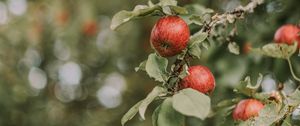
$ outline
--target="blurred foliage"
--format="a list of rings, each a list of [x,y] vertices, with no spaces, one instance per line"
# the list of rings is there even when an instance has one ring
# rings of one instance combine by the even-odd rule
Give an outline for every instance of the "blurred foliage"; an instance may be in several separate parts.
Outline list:
[[[132,10],[134,6],[143,3],[147,3],[147,0],[113,0],[107,1],[99,0],[1,0],[0,6],[0,125],[7,126],[13,125],[22,126],[37,126],[41,125],[58,126],[119,126],[122,115],[135,103],[146,96],[157,82],[149,78],[142,72],[135,73],[134,69],[141,62],[153,51],[149,43],[150,31],[157,17],[148,17],[128,23],[119,28],[117,32],[110,30],[109,26],[113,15],[120,10]],[[211,43],[211,48],[203,53],[201,59],[192,64],[202,64],[208,66],[214,74],[216,79],[216,89],[212,95],[212,106],[224,99],[232,99],[238,97],[245,97],[236,94],[232,89],[246,76],[257,77],[259,72],[265,75],[263,82],[268,86],[262,86],[262,91],[269,91],[274,90],[279,82],[295,87],[296,83],[292,78],[288,69],[288,64],[283,60],[265,57],[247,52],[245,45],[250,45],[254,47],[259,47],[272,41],[275,31],[279,26],[289,23],[300,24],[300,0],[269,0],[264,4],[256,9],[255,13],[246,16],[244,20],[238,21],[236,26],[238,35],[232,39],[242,48],[241,55],[230,54],[224,42]],[[246,4],[250,0],[178,0],[179,5],[201,4],[220,13],[229,11],[241,4]],[[215,116],[204,121],[192,118],[187,119],[188,126],[211,125],[234,125],[230,113],[220,111],[220,116]],[[141,122],[140,118],[136,117],[127,124],[130,126],[136,126],[140,125],[147,126],[151,125],[150,113],[146,113],[146,120]],[[293,116],[295,124],[299,123],[300,111]],[[294,66],[299,66],[299,58],[293,57]],[[296,73],[300,74],[300,67],[296,67]],[[150,104],[150,111],[154,111],[154,107]],[[292,88],[287,87],[287,94]],[[231,31],[225,31],[226,35]],[[230,115],[224,118],[226,114]]]

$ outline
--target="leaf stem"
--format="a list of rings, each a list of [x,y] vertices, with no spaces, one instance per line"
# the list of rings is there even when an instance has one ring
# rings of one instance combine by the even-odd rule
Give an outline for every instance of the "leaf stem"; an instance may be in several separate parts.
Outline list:
[[[287,59],[289,65],[290,71],[293,77],[296,81],[300,82],[300,78],[295,75],[294,71],[290,58],[287,58]]]

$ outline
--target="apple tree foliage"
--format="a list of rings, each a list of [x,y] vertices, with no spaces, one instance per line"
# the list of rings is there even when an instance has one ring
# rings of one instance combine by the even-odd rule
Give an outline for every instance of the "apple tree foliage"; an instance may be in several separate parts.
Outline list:
[[[231,39],[239,34],[236,27],[238,20],[243,21],[244,17],[254,12],[257,7],[269,1],[259,0],[253,0],[243,6],[241,5],[231,11],[223,13],[218,13],[214,10],[203,6],[199,4],[193,4],[182,7],[177,5],[177,0],[161,0],[157,3],[154,3],[150,0],[144,5],[138,5],[131,11],[122,10],[115,14],[111,23],[111,30],[122,29],[121,25],[132,20],[154,16],[178,15],[184,19],[191,26],[196,27],[192,32],[187,48],[180,54],[176,57],[175,61],[162,57],[155,53],[149,54],[148,59],[142,62],[136,67],[136,71],[144,71],[152,78],[156,81],[160,82],[146,97],[132,107],[123,117],[121,121],[122,126],[127,124],[125,123],[138,114],[145,121],[145,113],[149,105],[155,101],[160,102],[152,114],[152,122],[153,126],[180,126],[185,125],[185,118],[190,117],[197,118],[203,120],[207,119],[221,113],[229,117],[235,104],[242,99],[239,98],[225,99],[216,105],[212,105],[210,96],[202,93],[190,88],[179,90],[178,85],[180,80],[189,74],[187,70],[193,60],[202,59],[202,52],[209,51],[212,44],[218,44],[227,47],[229,52],[235,55],[239,55],[241,49],[237,43]],[[235,121],[236,125],[246,126],[251,125],[255,126],[266,125],[291,125],[291,113],[300,105],[300,88],[294,89],[293,93],[288,95],[284,93],[280,87],[273,94],[260,91],[263,75],[257,72],[255,81],[248,76],[243,80],[241,80],[239,85],[234,89],[234,93],[243,95],[247,97],[258,99],[264,102],[265,106],[258,116],[244,121]],[[287,61],[292,76],[296,81],[300,82],[300,78],[295,73],[291,59],[297,52],[297,43],[291,45],[269,42],[271,43],[250,49],[252,54],[281,59]]]

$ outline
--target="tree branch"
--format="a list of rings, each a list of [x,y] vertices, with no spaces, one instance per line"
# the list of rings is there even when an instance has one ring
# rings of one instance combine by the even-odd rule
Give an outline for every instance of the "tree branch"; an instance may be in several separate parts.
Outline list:
[[[212,16],[210,21],[209,22],[205,22],[203,26],[200,31],[201,32],[206,32],[210,35],[211,30],[215,29],[216,26],[221,24],[224,25],[231,23],[233,23],[238,19],[242,19],[245,14],[248,13],[253,13],[256,7],[264,2],[264,0],[253,0],[245,6],[240,6],[236,8],[232,11],[221,14],[216,13],[214,16]],[[167,81],[168,84],[173,77],[174,77],[178,78],[179,75],[182,69],[183,65],[187,63],[188,65],[191,56],[188,53],[188,51],[185,51],[183,55],[183,58],[177,58],[175,62],[174,61],[175,68],[174,66],[172,70],[171,68],[171,76]],[[178,84],[177,83],[181,80],[179,78],[178,81],[174,83]],[[177,89],[172,89],[173,91],[177,91]],[[179,86],[174,86],[177,87]]]

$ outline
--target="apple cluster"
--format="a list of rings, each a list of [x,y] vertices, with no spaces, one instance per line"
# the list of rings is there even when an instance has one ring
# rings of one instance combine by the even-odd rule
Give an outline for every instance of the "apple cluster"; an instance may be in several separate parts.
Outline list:
[[[186,48],[189,41],[190,35],[190,31],[188,26],[186,22],[181,18],[177,16],[166,16],[159,19],[156,23],[152,30],[150,39],[151,45],[160,56],[165,57],[169,57],[174,56],[182,52]],[[209,68],[199,65],[194,66],[190,66],[188,69],[189,75],[188,75],[180,81],[179,85],[181,89],[187,88],[191,88],[203,93],[206,94],[212,93],[215,87],[215,81],[214,77]],[[240,101],[236,106],[233,112],[233,119],[236,120],[244,121],[248,119],[253,117],[258,116],[259,112],[264,108],[264,104],[256,99],[246,99]],[[294,42],[298,42],[298,46],[300,49],[300,28],[294,25],[288,24],[284,25],[277,30],[274,36],[274,41],[278,43],[285,43],[290,45]]]
[[[150,40],[152,46],[156,51],[157,53],[163,57],[169,57],[174,56],[182,52],[186,48],[189,41],[190,35],[190,31],[188,26],[186,22],[181,18],[177,16],[167,16],[160,18],[156,23],[152,30]],[[192,88],[200,92],[205,93],[205,94],[210,93],[214,90],[215,86],[215,80],[213,75],[210,70],[206,67],[204,66],[199,65],[195,66],[192,66],[188,68],[189,75],[182,79],[179,86],[183,89],[184,88]]]
[[[239,102],[236,106],[233,112],[233,119],[236,120],[240,120],[244,121],[248,119],[253,117],[258,116],[259,112],[263,109],[264,106],[263,103],[257,100],[253,99],[247,99]],[[299,43],[298,44],[298,48],[300,48],[300,29],[298,26],[290,24],[286,24],[277,29],[274,36],[274,41],[277,43],[283,43],[291,45],[292,44],[295,42]],[[271,97],[274,97],[274,94],[271,94]],[[276,98],[279,99],[281,98]]]
[[[174,56],[182,52],[186,48],[189,41],[190,33],[188,25],[186,24],[184,20],[177,16],[166,16],[159,19],[154,26],[152,30],[150,39],[151,45],[160,56],[165,57],[169,57]],[[191,88],[206,94],[210,93],[214,90],[215,86],[215,80],[213,75],[209,68],[199,65],[194,66],[190,66],[188,69],[189,74],[180,81],[179,85],[181,89],[187,88]],[[234,120],[246,120],[252,117],[257,116],[259,112],[264,106],[260,101],[253,99],[246,99],[248,100],[243,100],[239,102],[234,111],[233,116]]]

